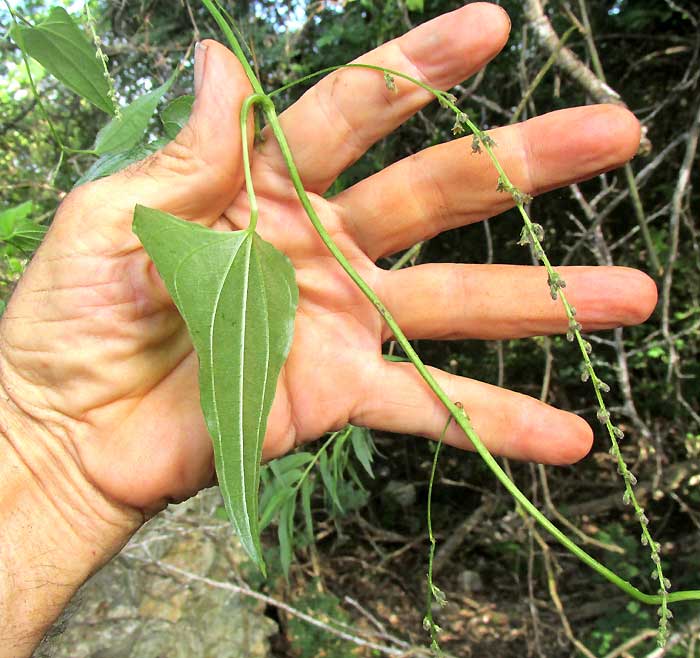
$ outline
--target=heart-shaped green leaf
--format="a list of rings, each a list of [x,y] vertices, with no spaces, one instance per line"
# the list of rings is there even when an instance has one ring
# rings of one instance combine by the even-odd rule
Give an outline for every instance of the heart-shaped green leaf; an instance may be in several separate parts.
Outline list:
[[[227,511],[247,552],[264,572],[264,566],[259,538],[258,497],[262,444],[279,374],[291,347],[298,292],[292,265],[282,253],[251,231],[224,232],[211,230],[160,211],[137,206],[134,216],[134,230],[154,262],[186,323],[199,359],[200,401],[208,429],[213,441],[217,475]]]
[[[110,93],[110,84],[105,76],[101,61],[96,55],[96,48],[87,38],[65,9],[53,6],[46,19],[31,27],[14,23],[10,30],[10,35],[17,45],[28,55],[37,61],[50,73],[69,88],[105,112],[111,115],[115,114],[115,108]]]

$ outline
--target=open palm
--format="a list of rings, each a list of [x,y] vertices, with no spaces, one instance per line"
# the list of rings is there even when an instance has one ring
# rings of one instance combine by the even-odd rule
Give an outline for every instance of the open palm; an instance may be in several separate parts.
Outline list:
[[[130,229],[136,202],[223,230],[247,226],[248,208],[242,177],[239,108],[251,89],[234,55],[210,40],[198,52],[196,102],[190,122],[175,141],[153,157],[110,178],[78,188],[65,199],[44,242],[19,285],[4,316],[0,332],[0,353],[5,388],[18,407],[56,435],[89,481],[115,501],[150,511],[170,500],[188,497],[213,480],[213,456],[199,405],[196,358],[183,323],[150,260]],[[431,99],[423,90],[397,80],[397,94],[387,89],[381,74],[352,68],[325,78],[282,115],[282,123],[313,205],[341,250],[378,294],[410,338],[512,338],[566,331],[565,312],[546,295],[546,276],[537,266],[423,265],[392,273],[378,268],[374,261],[440,232],[492,216],[513,205],[509,196],[496,191],[497,174],[484,155],[470,155],[469,143],[458,139],[411,156],[330,199],[321,197],[339,173]],[[292,350],[280,377],[263,450],[268,459],[348,422],[385,430],[437,437],[447,414],[409,364],[386,362],[381,356],[382,343],[390,337],[380,317],[324,247],[297,200],[272,135],[251,151],[254,181],[260,207],[259,233],[291,258],[301,292]],[[567,110],[493,132],[502,163],[516,185],[533,194],[611,169],[634,155],[640,134],[635,118],[620,108],[601,106]],[[592,434],[585,421],[524,396],[446,373],[436,375],[453,400],[461,401],[490,450],[504,455],[552,463],[569,463],[587,454]],[[422,26],[365,56],[363,61],[397,69],[445,90],[475,72],[501,49],[508,35],[508,17],[495,5],[473,4]],[[656,289],[646,275],[625,268],[562,268],[581,323],[588,330],[644,321],[655,305]],[[469,441],[453,426],[447,440],[466,449]]]

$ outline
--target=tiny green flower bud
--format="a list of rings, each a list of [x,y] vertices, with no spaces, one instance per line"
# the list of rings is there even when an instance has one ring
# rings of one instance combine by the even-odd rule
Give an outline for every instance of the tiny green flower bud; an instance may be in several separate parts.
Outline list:
[[[573,342],[575,338],[575,334],[570,330],[568,330],[566,334],[566,338],[568,342]]]
[[[631,497],[629,492],[625,491],[622,498],[623,502],[624,505],[628,505],[631,504]]]
[[[624,432],[618,427],[616,426],[614,427],[613,428],[613,434],[618,441],[623,439],[625,435],[624,436]]]
[[[667,578],[665,577],[663,580],[663,584],[665,589],[668,590],[671,588],[671,581]]]
[[[492,148],[497,146],[496,142],[488,135],[486,134],[482,134],[482,140],[484,145]]]
[[[397,94],[397,90],[394,77],[389,73],[385,71],[384,74],[384,81],[386,86],[388,90]]]
[[[589,381],[590,375],[588,368],[584,365],[582,368],[580,377],[582,382],[585,383]]]
[[[474,134],[472,139],[471,150],[472,154],[479,154],[482,152],[479,137],[475,134]]]
[[[538,223],[532,223],[532,231],[534,235],[540,242],[544,240],[545,234],[544,228]]]
[[[530,194],[524,192],[515,187],[511,186],[510,191],[516,205],[526,205],[532,202],[533,198]]]
[[[609,412],[607,410],[599,409],[598,410],[596,415],[599,422],[604,425],[608,423],[610,416]]]
[[[517,244],[520,246],[525,246],[529,245],[531,241],[531,237],[527,227],[523,227],[520,234],[520,238]]]
[[[452,132],[455,136],[460,135],[465,133],[466,114],[460,112],[456,117],[455,122],[452,128]]]
[[[458,99],[451,93],[444,92],[438,96],[438,101],[440,105],[444,108],[450,108],[450,104],[455,105]]]
[[[631,486],[636,486],[638,481],[636,477],[632,472],[628,471],[628,480]]]
[[[652,561],[656,564],[660,564],[660,558],[658,554],[656,553],[652,553],[651,556]]]
[[[598,380],[598,386],[601,392],[605,393],[609,393],[610,391],[610,386],[605,382],[599,379]]]
[[[588,355],[592,354],[592,346],[590,342],[586,341],[584,341],[584,348],[586,352]]]
[[[658,572],[655,570],[651,572],[651,576],[652,580],[658,580]]]
[[[641,543],[643,546],[647,546],[648,544],[648,540],[646,534],[642,534],[641,537]]]

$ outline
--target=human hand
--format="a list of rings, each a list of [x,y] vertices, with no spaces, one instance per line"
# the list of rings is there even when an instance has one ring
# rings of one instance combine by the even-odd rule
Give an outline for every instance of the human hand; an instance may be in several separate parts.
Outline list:
[[[17,410],[42,428],[41,436],[54,436],[73,472],[115,504],[153,513],[169,501],[187,498],[214,480],[212,449],[199,406],[196,358],[183,323],[154,268],[130,227],[137,202],[222,230],[245,228],[249,206],[243,185],[238,110],[251,89],[234,55],[210,40],[198,52],[196,101],[190,122],[173,143],[149,159],[115,176],[77,188],[62,204],[46,238],[16,290],[0,325],[1,381]],[[392,273],[377,268],[374,261],[445,230],[484,219],[512,206],[511,196],[496,191],[497,174],[484,155],[470,155],[469,141],[455,140],[409,157],[330,199],[321,197],[339,173],[432,98],[423,90],[396,79],[398,94],[388,91],[380,74],[351,68],[324,79],[280,117],[297,164],[319,216],[348,259],[377,292],[410,338],[509,338],[564,332],[568,324],[563,309],[546,295],[546,278],[541,268],[488,265],[424,265]],[[298,203],[276,143],[270,134],[260,147],[251,149],[253,175],[260,211],[258,232],[289,256],[295,268],[300,294],[293,348],[280,376],[263,451],[268,459],[349,422],[383,430],[438,437],[447,414],[410,365],[386,362],[380,347],[390,337],[379,315],[327,252]],[[631,113],[613,106],[568,109],[493,132],[503,166],[517,186],[533,195],[617,166],[635,154],[640,128]],[[486,445],[497,454],[549,463],[571,463],[588,453],[592,434],[585,421],[530,398],[446,373],[435,374],[452,399],[461,401]],[[399,70],[445,90],[475,72],[498,52],[507,39],[509,24],[504,12],[494,5],[473,4],[426,24],[365,56],[362,61]],[[562,268],[568,294],[586,331],[642,322],[655,306],[656,287],[644,274],[626,268]],[[452,425],[446,441],[468,449],[468,440]]]

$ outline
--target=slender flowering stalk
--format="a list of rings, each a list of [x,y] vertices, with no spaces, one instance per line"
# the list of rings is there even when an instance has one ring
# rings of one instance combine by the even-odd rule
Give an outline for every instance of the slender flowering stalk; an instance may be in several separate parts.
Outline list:
[[[452,421],[452,416],[449,416],[435,448],[428,488],[427,511],[427,521],[429,544],[429,553],[427,579],[427,598],[426,613],[423,620],[423,627],[430,635],[431,643],[430,648],[438,658],[443,655],[438,639],[439,634],[442,629],[435,623],[432,610],[434,601],[442,608],[447,604],[445,594],[433,582],[433,565],[436,547],[436,540],[433,533],[432,520],[432,496],[439,455],[447,429]],[[457,402],[456,406],[463,410],[461,403]]]
[[[95,22],[91,13],[89,0],[85,4],[85,8],[86,21],[96,48],[96,58],[100,60],[103,71],[103,75],[108,84],[109,90],[108,95],[113,105],[115,118],[121,120],[121,112],[114,82],[109,72],[108,65],[108,58],[103,51],[101,45],[101,40],[95,28]]]
[[[468,116],[457,108],[451,95],[442,93],[441,104],[457,114],[455,126],[464,126],[473,133],[472,152],[481,152],[482,145],[499,174],[497,189],[512,195],[524,224],[518,244],[530,246],[536,258],[542,262],[546,270],[550,294],[553,300],[559,299],[565,310],[569,325],[566,335],[568,341],[577,343],[583,360],[581,378],[583,382],[591,381],[598,405],[597,419],[606,428],[611,444],[610,453],[617,463],[617,469],[623,480],[624,487],[623,502],[632,507],[641,527],[641,543],[649,548],[654,567],[651,577],[659,582],[658,592],[661,598],[659,610],[659,645],[664,645],[668,635],[668,621],[672,616],[668,603],[668,595],[671,583],[663,574],[660,556],[660,545],[652,537],[649,530],[649,521],[633,490],[638,481],[625,462],[618,443],[624,436],[623,430],[613,424],[603,396],[611,388],[597,375],[591,360],[592,346],[581,334],[582,325],[576,320],[576,309],[570,304],[564,291],[566,283],[552,265],[543,248],[544,229],[532,221],[525,206],[532,200],[531,196],[514,186],[493,152],[495,144],[491,138],[470,120]]]

